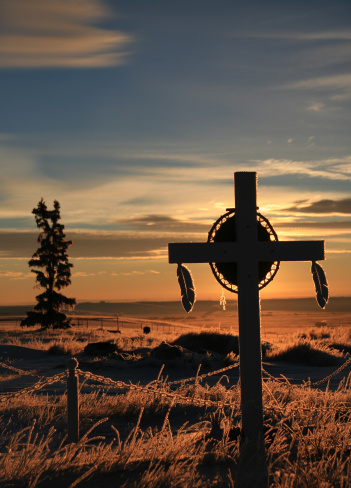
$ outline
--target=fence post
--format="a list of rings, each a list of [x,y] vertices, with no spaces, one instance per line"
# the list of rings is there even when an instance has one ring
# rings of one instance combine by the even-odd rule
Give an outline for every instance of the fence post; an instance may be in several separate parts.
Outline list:
[[[79,440],[79,412],[78,383],[78,376],[76,372],[76,368],[78,367],[78,362],[76,358],[69,359],[67,364],[68,366],[69,374],[67,380],[67,410],[68,432],[68,443],[77,443]]]

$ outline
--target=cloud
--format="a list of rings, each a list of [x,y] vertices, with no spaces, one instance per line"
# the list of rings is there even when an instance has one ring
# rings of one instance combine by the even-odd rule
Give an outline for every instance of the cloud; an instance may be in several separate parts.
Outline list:
[[[328,254],[351,254],[351,250],[349,249],[332,250],[329,250],[329,249],[325,252]]]
[[[351,231],[351,221],[345,221],[331,221],[325,222],[317,221],[319,222],[313,221],[304,221],[284,222],[280,222],[276,227],[283,228],[295,228],[318,229],[341,230]]]
[[[341,74],[329,76],[325,76],[312,78],[304,80],[298,81],[285,85],[285,88],[292,89],[310,89],[314,90],[323,89],[345,89],[349,90],[351,83],[351,73],[347,73],[345,74]]]
[[[351,99],[351,73],[343,73],[341,74],[337,74],[310,78],[292,82],[276,88],[286,90],[312,91],[321,93],[327,96],[331,102],[341,102]],[[311,103],[308,108],[309,110],[320,111],[325,108],[324,104],[319,102]],[[327,61],[330,57],[322,53],[320,56],[324,67]],[[351,45],[348,48],[348,59],[343,62],[343,64],[348,63],[351,59]],[[310,61],[306,60],[307,64],[311,65]],[[327,64],[333,64],[330,60]],[[332,56],[331,59],[336,60]]]
[[[306,205],[306,202],[295,202],[298,204],[296,205],[282,210],[285,211],[312,214],[351,214],[351,198],[347,198],[339,200],[324,199],[314,202],[310,203]]]
[[[315,102],[311,104],[307,107],[307,110],[318,112],[322,112],[325,106],[325,104],[321,102]]]
[[[259,193],[261,209],[276,203],[278,208],[294,205],[297,187],[300,199],[310,199],[312,190],[319,192],[314,200],[324,197],[334,199],[346,197],[348,193],[338,195],[328,187],[332,180],[334,189],[340,182],[345,193],[351,179],[351,156],[307,161],[303,160],[273,159],[231,161],[226,154],[201,154],[180,148],[178,154],[173,146],[168,156],[170,165],[163,165],[162,160],[167,154],[163,147],[157,152],[151,142],[148,150],[138,152],[139,146],[122,145],[118,154],[118,144],[93,147],[92,143],[78,147],[72,142],[61,149],[67,161],[69,154],[92,152],[95,159],[103,162],[91,169],[82,167],[80,181],[74,178],[66,182],[48,175],[41,169],[40,162],[41,156],[40,149],[29,147],[28,142],[20,140],[18,149],[4,144],[0,145],[0,164],[2,168],[0,214],[2,229],[35,229],[35,222],[31,211],[42,196],[50,207],[55,198],[62,204],[62,220],[68,232],[78,229],[101,229],[113,231],[121,230],[130,231],[181,233],[208,232],[212,224],[225,208],[233,206],[233,169],[257,171],[259,176]],[[104,163],[103,156],[115,154],[116,164]],[[35,248],[36,236],[24,255],[30,257]],[[42,150],[48,153],[50,145],[48,141]],[[321,184],[328,193],[321,195]],[[308,144],[315,139],[306,139]],[[204,234],[200,240],[207,239]],[[178,160],[184,162],[178,166]]]
[[[300,62],[308,63],[309,68],[315,67],[316,68],[323,67],[324,69],[328,66],[337,65],[343,65],[350,62],[351,58],[351,44],[350,39],[340,39],[339,42],[332,42],[327,45],[321,46],[318,42],[318,47],[313,47],[297,54],[295,58],[299,58]]]
[[[245,34],[248,37],[255,37],[271,39],[286,39],[298,41],[329,41],[327,40],[336,41],[351,41],[351,30],[330,30],[328,31],[317,31],[313,32],[309,31],[308,32],[296,31],[266,32],[268,33],[261,32]]]
[[[258,37],[266,39],[280,39],[290,41],[294,41],[298,46],[297,54],[291,56],[290,59],[297,62],[301,65],[303,63],[309,67],[324,67],[339,64],[344,64],[349,62],[351,58],[351,30],[336,30],[332,31],[298,32],[297,31],[283,32],[256,33],[251,37]]]
[[[228,186],[228,200],[232,202],[233,172],[233,161],[224,155],[184,152],[184,148],[179,148],[179,154],[175,147],[170,148],[170,154],[166,153],[161,143],[159,152],[155,149],[156,143],[147,144],[142,150],[138,143],[94,143],[80,139],[73,141],[69,138],[65,138],[65,143],[56,144],[50,137],[30,138],[19,135],[15,144],[9,143],[0,144],[0,164],[1,168],[0,193],[2,197],[0,203],[0,219],[28,219],[26,228],[30,228],[33,221],[31,210],[42,196],[49,206],[56,198],[62,205],[62,216],[66,225],[90,228],[104,224],[112,230],[111,222],[120,214],[125,218],[136,214],[138,206],[147,215],[157,214],[161,209],[170,215],[177,216],[185,209],[187,218],[192,220],[199,215],[206,215],[199,208],[214,208],[212,202],[219,193],[212,191],[218,187]],[[6,224],[7,228],[24,227],[23,223]],[[237,169],[246,169],[245,162],[235,164]],[[54,154],[54,160],[47,157]],[[224,200],[222,190],[220,196]]]
[[[127,219],[116,220],[116,223],[121,224],[125,224],[129,227],[135,230],[141,231],[145,230],[149,231],[164,232],[195,232],[208,231],[208,223],[204,224],[199,222],[190,221],[186,221],[163,215],[142,215],[131,217]]]
[[[302,175],[314,178],[320,178],[328,180],[332,180],[347,181],[351,180],[351,156],[347,156],[342,158],[331,158],[324,160],[301,161],[272,159],[262,160],[254,160],[253,162],[258,164],[258,170],[261,178],[282,175]]]
[[[115,273],[111,273],[111,276],[132,276],[150,274],[160,274],[160,272],[153,270],[138,271],[134,270],[135,271],[127,272]]]
[[[71,232],[66,230],[67,238],[73,241],[73,245],[69,249],[68,253],[71,259],[105,259],[109,258],[114,259],[153,259],[158,258],[167,259],[167,247],[169,242],[180,240],[179,234],[162,234],[146,233],[94,231],[90,232],[84,231],[75,231]],[[37,240],[38,232],[24,231],[12,231],[0,230],[0,257],[3,259],[25,258],[29,259],[38,246]],[[191,240],[194,234],[181,235],[186,240]]]
[[[74,278],[81,277],[85,278],[87,277],[96,276],[96,273],[80,272],[75,272],[73,269],[72,274],[73,277],[74,275]]]
[[[1,7],[0,68],[53,68],[64,67],[85,68],[111,66],[126,62],[127,46],[133,41],[131,36],[114,30],[110,30],[95,26],[98,22],[106,19],[112,14],[100,0],[85,0],[81,2],[73,0],[12,0],[7,2],[3,2]]]
[[[22,280],[24,279],[33,278],[33,274],[29,273],[18,272],[8,271],[2,271],[4,272],[0,272],[0,278],[5,278],[3,277],[9,278],[15,280]]]

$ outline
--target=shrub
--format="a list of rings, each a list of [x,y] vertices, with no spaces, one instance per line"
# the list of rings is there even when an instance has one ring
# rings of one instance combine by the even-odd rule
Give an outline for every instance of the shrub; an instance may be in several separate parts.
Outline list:
[[[307,333],[302,333],[297,336],[301,339],[318,340],[329,339],[332,335],[332,331],[326,327],[324,327],[318,330],[317,330],[313,328],[306,332]]]
[[[305,364],[313,366],[330,366],[338,364],[340,361],[340,357],[333,354],[330,351],[320,348],[313,347],[309,342],[300,342],[296,344],[287,346],[286,348],[276,352],[272,351],[267,353],[268,358],[271,360],[293,362]]]
[[[239,343],[238,336],[234,336],[230,334],[223,334],[215,332],[202,332],[198,333],[193,332],[184,334],[177,338],[172,344],[177,345],[194,352],[198,352],[202,353],[207,351],[211,351],[225,355],[229,354],[230,352],[234,352],[234,354],[239,354]]]
[[[72,355],[73,351],[69,344],[60,342],[57,342],[50,346],[48,350],[48,353],[52,355]]]

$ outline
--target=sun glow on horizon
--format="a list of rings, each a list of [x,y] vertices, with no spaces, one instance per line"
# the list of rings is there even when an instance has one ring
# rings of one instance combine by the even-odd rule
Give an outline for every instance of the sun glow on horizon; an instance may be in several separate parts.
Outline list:
[[[238,6],[229,2],[222,10],[212,1],[202,10],[191,2],[135,2],[109,2],[101,0],[36,1],[29,6],[28,0],[14,0],[3,7],[0,53],[2,121],[0,127],[1,200],[0,205],[0,304],[33,301],[38,291],[27,263],[37,247],[38,232],[31,211],[42,197],[49,207],[55,199],[61,203],[61,215],[68,239],[74,240],[68,252],[74,267],[68,295],[91,300],[177,299],[179,293],[174,267],[168,264],[167,245],[171,242],[206,241],[212,224],[234,204],[233,173],[245,171],[258,172],[258,211],[269,220],[280,240],[326,240],[325,268],[332,296],[350,296],[351,232],[351,151],[349,134],[351,103],[348,44],[350,6],[336,0],[333,4],[312,0],[302,7],[270,1]],[[284,263],[274,281],[261,292],[263,297],[307,297],[314,294],[308,264]],[[192,266],[200,299],[216,299],[222,293],[208,265]]]

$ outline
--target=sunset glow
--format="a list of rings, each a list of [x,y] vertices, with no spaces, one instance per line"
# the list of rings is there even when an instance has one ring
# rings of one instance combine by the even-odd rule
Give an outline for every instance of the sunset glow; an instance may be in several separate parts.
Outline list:
[[[27,263],[37,247],[38,230],[31,212],[42,197],[50,209],[55,199],[61,203],[61,215],[68,239],[74,242],[68,253],[74,266],[67,295],[82,300],[179,300],[175,266],[168,264],[167,246],[169,242],[205,241],[213,222],[234,204],[233,174],[237,171],[257,171],[259,211],[269,220],[281,240],[326,240],[326,261],[322,263],[329,281],[331,296],[350,296],[351,244],[351,152],[350,141],[351,95],[351,52],[350,5],[340,1],[302,3],[202,1],[159,2],[87,0],[83,2],[68,0],[35,1],[13,0],[2,5],[2,31],[0,35],[1,105],[0,140],[1,188],[0,211],[0,305],[33,303],[36,295],[35,278]],[[314,290],[309,263],[283,263],[275,279],[262,293],[262,298],[314,297]],[[199,299],[219,299],[222,292],[208,265],[190,264]]]

